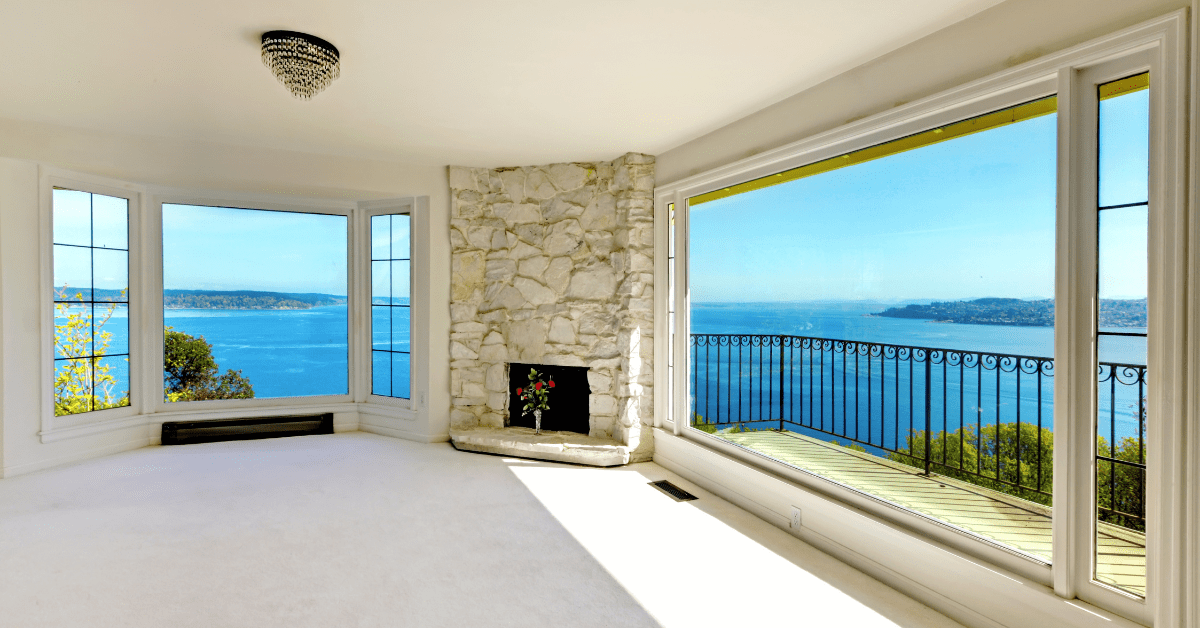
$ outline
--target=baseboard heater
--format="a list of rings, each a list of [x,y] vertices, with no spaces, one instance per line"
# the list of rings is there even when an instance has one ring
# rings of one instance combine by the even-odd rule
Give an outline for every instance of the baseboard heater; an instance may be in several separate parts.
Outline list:
[[[333,433],[333,413],[324,414],[188,421],[163,422],[161,440],[162,445],[174,445],[204,443],[235,440],[244,440]]]

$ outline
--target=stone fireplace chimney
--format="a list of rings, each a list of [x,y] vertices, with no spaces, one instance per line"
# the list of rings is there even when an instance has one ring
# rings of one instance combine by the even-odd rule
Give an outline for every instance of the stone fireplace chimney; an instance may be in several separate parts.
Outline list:
[[[647,460],[652,456],[653,308],[653,215],[654,157],[630,152],[612,162],[552,164],[547,166],[488,169],[450,167],[452,274],[451,311],[451,429],[460,431],[475,428],[505,428],[509,421],[508,362],[589,367],[587,378],[590,389],[590,437],[611,440],[627,449],[631,461]]]

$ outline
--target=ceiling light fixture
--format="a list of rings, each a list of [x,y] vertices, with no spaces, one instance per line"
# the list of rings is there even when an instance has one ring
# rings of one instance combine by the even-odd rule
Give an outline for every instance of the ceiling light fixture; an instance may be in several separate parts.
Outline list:
[[[300,32],[277,30],[262,34],[262,61],[296,98],[308,100],[327,87],[340,76],[340,57],[338,49],[323,39]]]

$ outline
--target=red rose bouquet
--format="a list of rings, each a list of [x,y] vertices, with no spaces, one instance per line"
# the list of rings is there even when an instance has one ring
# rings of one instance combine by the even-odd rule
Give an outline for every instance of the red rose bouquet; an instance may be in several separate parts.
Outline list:
[[[535,369],[530,369],[528,387],[519,387],[516,391],[520,399],[524,401],[523,415],[533,412],[535,416],[535,429],[540,434],[540,427],[541,411],[549,410],[549,391],[555,387],[555,383],[551,377],[548,381],[543,379],[541,374]]]

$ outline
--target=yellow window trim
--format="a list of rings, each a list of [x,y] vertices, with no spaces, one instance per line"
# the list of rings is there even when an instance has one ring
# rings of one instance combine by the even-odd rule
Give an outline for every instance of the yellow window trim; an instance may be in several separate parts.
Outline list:
[[[789,182],[845,167],[855,165],[976,133],[1055,113],[1057,108],[1057,96],[1049,96],[1044,98],[947,125],[842,155],[809,164],[689,198],[689,205],[693,207],[700,204]],[[1140,75],[1107,84],[1104,88],[1120,84],[1119,89],[1124,89],[1113,96],[1141,89],[1123,84],[1148,75]]]
[[[1144,90],[1149,88],[1149,73],[1143,73],[1115,81],[1103,84],[1098,86],[1100,100],[1106,100],[1134,92]]]

